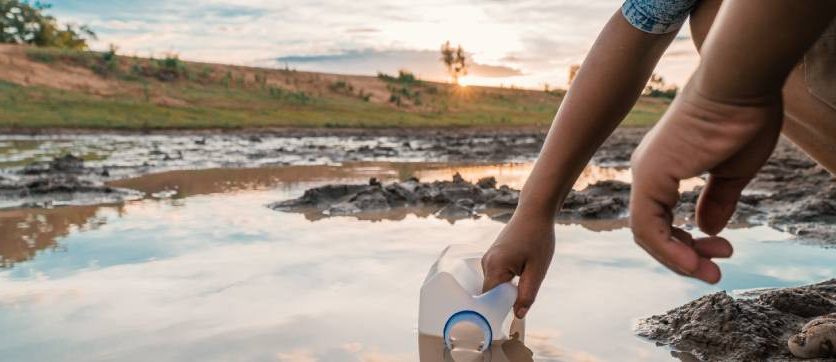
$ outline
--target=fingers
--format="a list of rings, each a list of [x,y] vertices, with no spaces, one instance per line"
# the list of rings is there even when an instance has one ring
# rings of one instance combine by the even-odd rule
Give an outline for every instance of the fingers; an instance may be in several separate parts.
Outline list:
[[[696,221],[700,230],[710,235],[717,235],[727,224],[734,212],[742,191],[770,156],[780,134],[781,122],[769,123],[758,132],[756,136],[737,153],[721,163],[711,170],[711,174],[698,200],[696,210]]]
[[[711,236],[711,237],[695,239],[694,246],[695,251],[701,256],[705,258],[729,258],[733,253],[733,247],[729,241],[721,237]]]
[[[675,272],[714,284],[720,280],[721,274],[719,267],[709,258],[718,257],[729,257],[733,251],[731,244],[725,238],[711,237],[694,239],[690,234],[681,229],[671,226],[672,214],[671,210],[677,199],[676,182],[658,183],[649,188],[655,191],[650,193],[643,191],[648,188],[642,181],[638,181],[631,196],[631,224],[636,242],[657,260]]]
[[[699,261],[698,267],[691,276],[695,278],[711,284],[716,284],[721,278],[721,272],[719,266],[708,258],[700,258]]]
[[[697,267],[690,276],[703,281],[713,284],[718,282],[722,276],[719,267],[709,258],[718,257],[726,258],[731,256],[733,250],[731,245],[726,239],[719,237],[711,237],[694,239],[691,234],[679,228],[672,227],[672,236],[684,244],[690,246],[699,256]]]
[[[705,187],[701,193],[696,206],[696,222],[701,231],[709,235],[717,235],[727,224],[734,212],[742,191],[748,183],[751,178],[728,178],[712,175],[709,177]]]
[[[487,252],[482,259],[482,265],[485,276],[482,292],[486,292],[492,289],[498,285],[512,280],[515,277],[516,273],[512,270],[494,254]]]
[[[520,319],[524,318],[531,306],[534,302],[542,282],[544,280],[548,263],[528,263],[524,269],[520,277],[518,288],[518,296],[514,306],[515,315]]]
[[[693,240],[688,235],[686,240],[681,240],[686,233],[673,234],[671,210],[678,199],[678,182],[674,180],[662,180],[660,176],[652,180],[661,180],[654,184],[648,184],[647,179],[636,178],[631,194],[630,209],[630,223],[634,236],[635,241],[651,255],[669,268],[681,274],[691,276],[699,267],[699,256],[691,246]]]

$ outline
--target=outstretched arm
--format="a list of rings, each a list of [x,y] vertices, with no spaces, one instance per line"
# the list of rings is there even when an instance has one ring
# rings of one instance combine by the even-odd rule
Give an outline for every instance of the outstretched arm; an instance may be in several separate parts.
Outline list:
[[[660,262],[677,272],[712,283],[720,280],[720,270],[710,257],[731,255],[731,243],[719,237],[694,238],[686,232],[672,226],[672,210],[678,199],[678,185],[680,180],[709,172],[709,178],[698,201],[696,213],[698,228],[710,235],[715,235],[723,229],[734,211],[741,192],[771,154],[781,128],[782,112],[781,88],[791,70],[836,14],[836,1],[801,2],[790,0],[763,1],[755,0],[725,1],[702,47],[702,62],[689,84],[634,153],[632,165],[634,177],[630,203],[631,225],[636,242]]]
[[[621,12],[616,12],[608,22],[596,40],[559,109],[537,161],[521,192],[520,201],[514,215],[482,259],[486,277],[483,290],[488,290],[519,275],[519,295],[514,307],[517,317],[523,317],[533,302],[551,260],[554,249],[554,216],[579,175],[594,153],[631,109],[640,95],[659,59],[676,33],[652,34],[640,31],[627,22]]]

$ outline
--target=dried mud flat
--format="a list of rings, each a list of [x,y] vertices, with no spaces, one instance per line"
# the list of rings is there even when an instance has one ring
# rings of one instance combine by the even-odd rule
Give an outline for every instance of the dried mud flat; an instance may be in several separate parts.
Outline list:
[[[276,202],[267,206],[276,210],[302,213],[312,220],[330,216],[351,216],[361,219],[399,219],[410,213],[422,216],[434,215],[452,222],[484,215],[502,221],[509,219],[519,200],[519,191],[504,185],[498,187],[495,177],[485,177],[474,183],[465,181],[458,173],[449,181],[422,182],[416,178],[384,185],[373,177],[367,185],[328,185],[307,190],[300,198]],[[617,181],[602,181],[569,195],[559,217],[563,219],[607,219],[624,217],[629,196],[629,184]]]
[[[6,208],[13,207],[48,207],[72,205],[86,205],[116,203],[143,197],[142,193],[134,190],[111,187],[104,184],[101,179],[107,176],[108,171],[104,169],[98,170],[84,167],[83,160],[71,155],[66,155],[47,162],[38,162],[32,163],[12,174],[0,175],[0,207]]]
[[[361,219],[400,219],[410,213],[422,216],[432,215],[452,221],[484,215],[499,220],[507,220],[516,207],[519,191],[503,186],[496,188],[495,181],[486,179],[471,183],[455,177],[452,181],[423,183],[416,179],[384,185],[374,180],[368,185],[329,185],[308,191],[299,199],[274,202],[269,207],[279,210],[304,213],[311,220],[332,216],[351,216]],[[781,140],[773,155],[742,196],[736,212],[732,217],[731,224],[765,224],[799,236],[803,241],[836,246],[836,184],[833,177],[786,140]],[[580,191],[571,191],[557,219],[624,219],[627,215],[630,184],[614,181],[602,181]],[[645,129],[618,129],[595,155],[592,162],[599,165],[623,167],[628,165],[630,156],[644,134]],[[682,193],[676,212],[677,217],[688,227],[693,227],[695,205],[700,192],[698,188]],[[503,202],[496,202],[490,198],[498,191],[502,194]],[[474,153],[464,157],[471,160],[479,159]]]
[[[535,159],[545,137],[544,129],[389,129],[367,130],[311,129],[275,129],[232,132],[197,131],[142,134],[118,133],[6,135],[0,137],[0,143],[18,141],[40,142],[40,147],[19,152],[37,159],[52,151],[54,159],[0,169],[0,205],[5,207],[28,206],[46,206],[116,202],[141,197],[136,191],[108,187],[106,182],[166,170],[321,164],[363,161],[475,163],[526,162]],[[733,223],[767,224],[799,236],[804,240],[824,244],[836,244],[836,188],[833,177],[787,141],[782,140],[765,166],[747,189],[739,204]],[[352,215],[362,218],[397,218],[409,213],[436,215],[452,220],[484,214],[499,220],[507,219],[516,204],[516,190],[506,189],[506,201],[499,207],[494,203],[484,203],[476,196],[461,195],[446,199],[399,201],[384,194],[385,202],[367,202],[370,196],[363,196],[360,205],[345,207],[352,195],[331,196],[332,202],[342,203],[340,211],[318,200],[304,210],[310,219],[338,215]],[[560,219],[624,219],[630,185],[608,181],[579,192],[573,192],[566,201]],[[627,167],[633,150],[647,130],[639,128],[618,128],[594,156],[591,163],[601,166]],[[698,194],[698,190],[683,193],[676,212],[687,224],[693,219],[693,209]],[[65,146],[93,156],[90,162],[55,152]],[[452,183],[435,185],[439,194],[452,194],[442,188],[462,185]],[[289,205],[272,204],[277,208],[294,211]]]
[[[662,314],[641,320],[637,327],[637,334],[675,349],[674,355],[684,360],[729,361],[746,361],[763,360],[784,361],[801,357],[832,361],[836,356],[836,314],[836,278],[816,284],[793,288],[755,290],[742,293],[736,298],[722,292],[710,294]]]
[[[31,154],[41,160],[0,169],[0,207],[47,207],[78,204],[110,203],[144,197],[139,191],[110,187],[106,182],[166,170],[321,164],[362,161],[475,163],[528,162],[535,158],[545,137],[543,130],[373,130],[281,130],[231,133],[191,132],[143,135],[114,134],[69,136],[65,134],[25,136],[23,141],[45,142]],[[790,359],[787,341],[815,317],[834,312],[836,280],[812,286],[753,292],[736,299],[724,293],[711,294],[662,315],[643,320],[638,333],[685,352],[678,357],[712,360]],[[487,177],[472,183],[456,176],[452,180],[425,182],[414,178],[387,184],[375,180],[359,185],[329,185],[308,190],[298,199],[277,201],[268,206],[278,210],[302,213],[311,220],[341,215],[371,220],[403,218],[410,214],[439,217],[451,221],[484,216],[503,221],[511,217],[520,193]],[[833,177],[784,139],[745,192],[731,223],[767,224],[799,236],[801,240],[828,246],[836,246],[836,184]],[[631,185],[610,179],[570,193],[557,219],[580,223],[616,221],[624,227]],[[591,160],[599,166],[625,167],[646,129],[618,129]],[[687,227],[692,221],[699,189],[682,193],[676,213]],[[53,152],[46,161],[43,150],[59,144],[58,139],[71,139],[70,146],[93,153],[91,161]],[[0,143],[21,140],[19,135],[0,136]]]

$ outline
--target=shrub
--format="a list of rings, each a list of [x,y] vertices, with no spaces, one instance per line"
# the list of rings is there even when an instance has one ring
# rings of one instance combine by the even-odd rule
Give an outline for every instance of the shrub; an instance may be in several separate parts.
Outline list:
[[[162,81],[171,81],[176,80],[186,75],[187,71],[186,64],[179,59],[179,55],[172,53],[167,53],[163,59],[156,60],[157,68],[156,77]]]
[[[346,81],[342,80],[337,80],[329,85],[329,89],[334,92],[338,93],[351,94],[353,93],[354,89],[353,85]]]
[[[29,1],[11,0],[0,0],[0,43],[11,43],[28,44],[45,47],[53,47],[76,50],[88,50],[87,40],[96,39],[96,34],[86,25],[77,26],[73,24],[59,25],[57,19],[43,12],[51,7],[48,3],[37,1],[33,3]]]
[[[308,94],[303,91],[290,91],[280,88],[273,86],[268,87],[268,92],[271,97],[288,103],[295,104],[307,104],[312,102],[312,98]]]

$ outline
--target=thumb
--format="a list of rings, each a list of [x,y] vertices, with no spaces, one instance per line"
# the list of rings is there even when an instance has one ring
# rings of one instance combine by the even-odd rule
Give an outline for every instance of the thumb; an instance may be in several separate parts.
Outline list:
[[[545,277],[546,272],[546,268],[538,263],[527,263],[520,277],[518,288],[518,295],[514,307],[515,315],[520,319],[524,318],[531,306],[535,300],[542,282]]]
[[[711,175],[708,180],[698,200],[696,210],[696,222],[701,231],[709,235],[715,235],[724,229],[735,210],[742,191],[751,179],[747,177],[740,177],[728,178]]]

